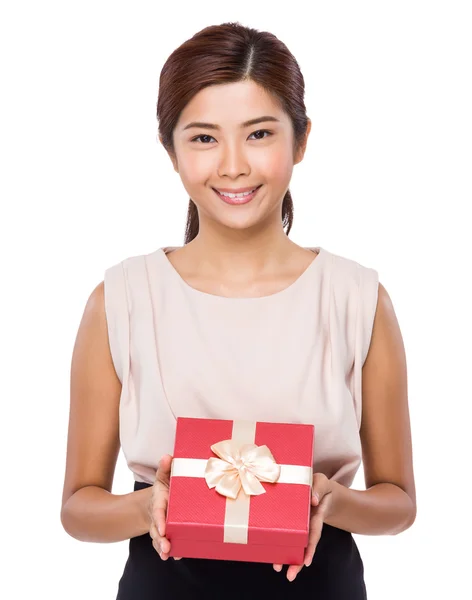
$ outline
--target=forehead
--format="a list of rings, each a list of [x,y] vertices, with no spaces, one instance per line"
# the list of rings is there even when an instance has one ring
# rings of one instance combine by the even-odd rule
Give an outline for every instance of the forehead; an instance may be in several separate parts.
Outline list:
[[[226,127],[238,126],[243,122],[250,119],[269,114],[278,118],[283,122],[287,120],[277,101],[271,94],[252,81],[246,81],[226,84],[212,85],[200,90],[185,107],[180,116],[177,126],[180,130],[191,121],[206,121]]]

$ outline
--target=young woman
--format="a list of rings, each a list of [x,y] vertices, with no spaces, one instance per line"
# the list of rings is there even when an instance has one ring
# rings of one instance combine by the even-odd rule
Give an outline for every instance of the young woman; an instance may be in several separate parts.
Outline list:
[[[275,36],[231,22],[203,29],[171,54],[161,73],[157,110],[160,140],[191,199],[183,247],[162,247],[149,254],[130,257],[106,270],[104,280],[91,292],[80,326],[72,358],[70,423],[61,519],[68,534],[83,541],[111,542],[129,539],[129,557],[118,587],[118,600],[188,598],[318,598],[322,600],[359,600],[366,597],[363,564],[352,534],[379,535],[400,533],[414,523],[416,511],[404,346],[392,303],[375,270],[319,247],[301,247],[288,239],[294,210],[289,188],[293,167],[303,159],[311,124],[304,107],[304,81],[295,58]],[[176,416],[310,423],[315,424],[315,453],[309,546],[302,566],[169,557],[170,541],[166,538],[165,519]],[[121,496],[110,493],[120,444],[135,480],[134,491]],[[366,490],[349,489],[363,458]]]

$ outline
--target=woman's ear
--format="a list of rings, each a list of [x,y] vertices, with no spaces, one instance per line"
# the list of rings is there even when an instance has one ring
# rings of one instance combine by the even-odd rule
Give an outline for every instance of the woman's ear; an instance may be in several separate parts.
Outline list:
[[[172,163],[174,169],[178,174],[178,162],[176,157],[175,154],[174,154],[166,149],[166,151]],[[163,141],[161,136],[159,134],[159,141],[164,147]]]
[[[308,117],[307,124],[307,128],[305,136],[303,141],[301,145],[298,149],[294,162],[294,165],[297,164],[302,161],[303,158],[305,153],[308,139],[311,129],[311,121]]]
[[[174,168],[175,172],[179,173],[178,167],[178,163],[177,159],[171,152],[168,153]]]

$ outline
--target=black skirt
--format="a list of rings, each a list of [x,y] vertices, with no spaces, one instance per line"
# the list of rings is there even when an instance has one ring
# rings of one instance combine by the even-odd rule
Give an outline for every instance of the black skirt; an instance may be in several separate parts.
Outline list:
[[[282,572],[276,572],[271,564],[247,562],[183,558],[177,561],[170,557],[165,561],[161,559],[152,545],[152,540],[149,534],[135,537],[129,540],[129,555],[118,588],[117,600],[181,600],[185,599],[228,600],[234,599],[243,600],[315,599],[320,600],[367,600],[363,563],[352,533],[325,524],[311,565],[302,569],[291,583],[286,577],[288,566],[284,565]],[[134,491],[151,486],[145,483],[135,482]]]

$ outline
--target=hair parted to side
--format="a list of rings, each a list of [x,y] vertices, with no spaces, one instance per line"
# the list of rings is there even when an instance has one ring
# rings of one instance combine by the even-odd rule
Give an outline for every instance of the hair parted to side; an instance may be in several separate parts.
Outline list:
[[[294,157],[306,134],[308,121],[304,100],[304,79],[296,60],[285,45],[273,34],[244,26],[237,22],[228,22],[220,25],[209,26],[198,32],[174,51],[167,59],[160,74],[157,108],[158,132],[165,149],[174,157],[173,132],[182,111],[191,99],[202,89],[212,85],[251,80],[271,94],[291,119],[294,133]],[[197,207],[190,197],[184,244],[189,243],[198,235],[199,220]],[[282,202],[282,220],[288,236],[293,222],[293,200],[288,189]]]

